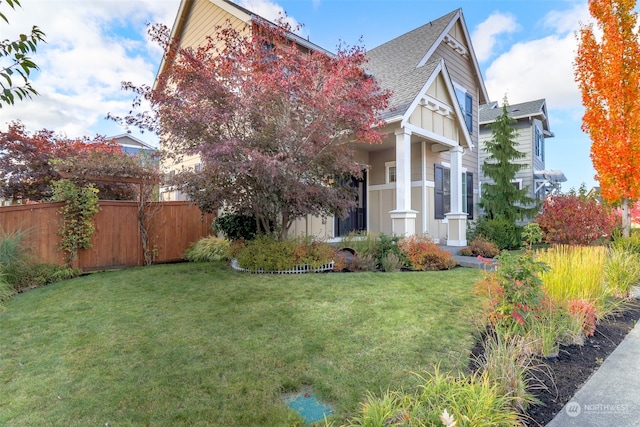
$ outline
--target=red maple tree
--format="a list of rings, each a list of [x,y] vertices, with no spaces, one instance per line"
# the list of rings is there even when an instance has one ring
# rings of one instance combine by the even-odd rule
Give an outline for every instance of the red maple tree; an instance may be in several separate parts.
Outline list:
[[[363,47],[339,48],[335,55],[306,49],[296,43],[289,26],[283,23],[255,22],[250,31],[239,31],[228,25],[217,28],[215,34],[198,48],[178,48],[178,41],[170,40],[168,29],[155,25],[149,34],[165,48],[165,61],[168,65],[159,76],[154,88],[125,83],[124,87],[137,93],[136,106],[144,99],[150,101],[153,111],[125,117],[122,121],[156,131],[163,139],[164,154],[176,160],[189,155],[200,156],[202,171],[185,170],[177,175],[177,185],[205,210],[210,211],[224,206],[228,211],[257,217],[259,229],[264,232],[274,225],[280,237],[284,236],[294,220],[307,215],[344,215],[355,203],[354,192],[343,183],[362,174],[362,167],[355,159],[355,142],[374,143],[382,141],[380,112],[386,108],[390,94],[381,90],[376,81],[365,72],[366,56]]]
[[[637,31],[637,14],[634,10],[636,0],[589,0],[589,9],[597,24],[598,31],[591,25],[583,26],[577,35],[579,43],[575,64],[575,76],[581,91],[585,111],[581,128],[591,136],[591,157],[601,189],[601,195],[606,202],[621,206],[623,211],[623,228],[625,236],[629,236],[629,206],[640,198],[640,48]]]
[[[21,122],[14,122],[9,124],[7,132],[0,132],[0,197],[10,200],[21,199],[25,201],[41,201],[49,199],[52,194],[52,182],[61,178],[60,172],[65,172],[79,184],[88,182],[87,176],[105,175],[112,176],[130,176],[143,168],[137,161],[124,153],[119,145],[103,137],[71,139],[57,135],[52,131],[44,129],[33,133],[29,132]],[[135,188],[129,184],[114,182],[95,182],[101,199],[134,199]]]

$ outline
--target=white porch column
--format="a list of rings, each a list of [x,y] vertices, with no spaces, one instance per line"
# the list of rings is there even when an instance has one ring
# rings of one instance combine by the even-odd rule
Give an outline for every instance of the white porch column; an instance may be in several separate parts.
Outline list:
[[[448,221],[448,234],[447,245],[452,246],[466,246],[467,242],[466,238],[467,214],[462,211],[462,196],[467,197],[462,192],[462,161],[463,147],[457,146],[450,149],[451,163],[450,179],[451,187],[451,212],[444,214]]]
[[[396,210],[390,211],[390,215],[392,222],[392,230],[394,234],[402,236],[415,234],[415,224],[417,212],[411,209],[411,133],[403,128],[395,131],[396,139]]]

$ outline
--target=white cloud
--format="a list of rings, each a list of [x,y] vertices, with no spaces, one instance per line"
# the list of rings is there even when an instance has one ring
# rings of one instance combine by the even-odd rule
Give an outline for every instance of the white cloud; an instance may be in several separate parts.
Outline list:
[[[291,27],[295,31],[300,25],[293,17],[287,16],[284,8],[276,3],[266,0],[241,0],[237,3],[242,7],[272,22],[276,22],[280,20],[280,18],[285,18],[285,20]]]
[[[588,6],[586,2],[577,2],[568,10],[553,10],[546,14],[542,23],[544,27],[551,28],[556,34],[561,34],[574,33],[579,27],[580,23],[586,24],[593,21],[588,9]]]
[[[581,99],[573,74],[573,61],[576,44],[573,34],[563,38],[553,35],[544,38],[515,44],[506,52],[501,55],[487,68],[485,82],[490,97],[494,100],[500,100],[506,93],[510,103],[518,103],[546,97],[549,105],[555,108],[572,108],[580,105]]]
[[[41,69],[33,76],[32,83],[40,95],[28,100],[0,109],[0,128],[4,128],[7,122],[18,119],[24,122],[29,130],[49,129],[75,137],[105,133],[96,129],[108,113],[125,114],[130,108],[132,96],[121,90],[121,81],[131,81],[137,84],[151,84],[155,76],[156,68],[162,53],[150,44],[146,36],[146,22],[162,22],[171,26],[180,0],[98,1],[84,2],[60,0],[22,2],[24,7],[8,15],[10,25],[0,24],[4,33],[14,36],[22,32],[28,32],[33,24],[37,25],[46,33],[46,43],[38,45],[37,55],[32,56]],[[119,133],[123,132],[114,125],[105,125]]]
[[[573,64],[577,47],[575,31],[579,29],[580,23],[589,22],[589,13],[585,2],[574,3],[569,10],[554,10],[547,13],[539,25],[547,29],[548,35],[542,38],[516,43],[507,51],[498,56],[485,71],[487,89],[492,100],[501,100],[506,93],[510,103],[517,103],[546,97],[550,109],[573,109],[581,107],[581,98],[574,76]]]
[[[511,33],[519,31],[521,27],[518,23],[514,15],[500,12],[494,12],[484,21],[475,28],[471,36],[477,59],[482,62],[490,58],[497,42],[497,36],[506,33]]]

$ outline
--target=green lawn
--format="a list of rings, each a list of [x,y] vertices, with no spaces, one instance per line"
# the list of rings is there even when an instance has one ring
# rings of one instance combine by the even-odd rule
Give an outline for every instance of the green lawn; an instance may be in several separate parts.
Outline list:
[[[414,371],[431,370],[436,363],[444,370],[464,369],[476,335],[480,301],[473,293],[473,285],[480,275],[478,270],[460,268],[445,272],[324,274],[286,276],[252,275],[234,272],[224,264],[162,265],[89,275],[17,295],[7,302],[5,311],[0,313],[0,425],[7,426],[195,426],[287,426],[303,424],[302,420],[282,402],[282,394],[308,387],[336,408],[338,421],[353,411],[369,391],[379,394],[384,390],[415,385]]]

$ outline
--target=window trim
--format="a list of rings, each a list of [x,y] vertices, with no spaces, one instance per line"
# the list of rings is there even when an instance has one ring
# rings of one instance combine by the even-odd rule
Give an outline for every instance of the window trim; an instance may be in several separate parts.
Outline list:
[[[473,94],[470,92],[463,86],[455,82],[452,82],[454,87],[454,92],[462,113],[465,124],[470,135],[473,135]],[[460,92],[460,95],[464,94],[464,100],[460,100],[458,96],[458,92]]]
[[[434,219],[446,220],[446,194],[444,186],[445,180],[445,172],[449,172],[449,184],[450,186],[450,166],[441,164],[434,164]],[[461,177],[463,180],[463,189],[466,189],[466,194],[462,194],[461,206],[463,211],[466,209],[467,217],[470,221],[474,218],[473,185],[473,172],[463,171]],[[451,190],[449,186],[449,210],[451,205],[450,204]]]
[[[397,170],[396,161],[388,161],[390,162],[385,162],[385,183],[388,184],[395,184],[397,181]],[[392,167],[395,171],[394,175],[394,179],[392,182],[390,174]]]

